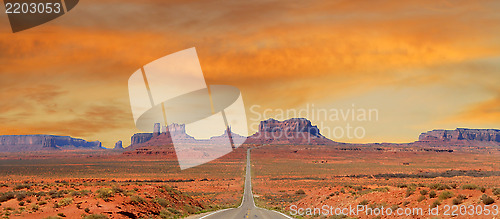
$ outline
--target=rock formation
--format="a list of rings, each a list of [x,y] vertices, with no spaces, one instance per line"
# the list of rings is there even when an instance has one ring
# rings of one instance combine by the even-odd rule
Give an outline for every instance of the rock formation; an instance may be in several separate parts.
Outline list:
[[[153,134],[151,133],[135,133],[131,138],[131,145],[135,145],[143,143],[149,141],[152,137],[153,139]]]
[[[29,151],[52,150],[56,150],[63,149],[61,150],[82,149],[102,149],[101,142],[97,141],[87,141],[82,139],[74,138],[67,136],[43,135],[4,135],[0,137],[0,152],[14,152]]]
[[[114,148],[115,149],[123,149],[122,142],[121,140],[120,140],[116,142]]]
[[[188,135],[186,132],[184,124],[172,124],[165,128],[165,132],[157,133],[138,133],[134,134],[131,138],[131,144],[129,149],[132,149],[144,146],[153,145],[172,145],[172,137],[180,141],[186,142],[190,142],[194,143],[197,141],[193,137]],[[155,131],[157,126],[159,130],[159,122],[158,125],[155,124]]]
[[[333,141],[328,139],[321,135],[319,130],[317,126],[313,126],[310,121],[304,118],[293,118],[282,122],[274,119],[270,119],[263,121],[260,123],[258,132],[253,135],[249,137],[246,143],[257,144],[329,144],[336,143]]]
[[[423,133],[419,136],[419,141],[457,141],[461,140],[476,141],[483,141],[500,142],[500,130],[496,129],[476,129],[458,128],[454,130],[434,130]]]
[[[155,137],[159,135],[160,133],[160,123],[155,123],[154,126],[153,137]]]

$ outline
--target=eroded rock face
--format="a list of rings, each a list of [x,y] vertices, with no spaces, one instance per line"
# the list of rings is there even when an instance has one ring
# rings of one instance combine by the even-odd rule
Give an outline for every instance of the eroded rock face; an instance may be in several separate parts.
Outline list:
[[[310,121],[306,119],[302,118],[295,118],[287,120],[281,122],[277,120],[273,119],[269,119],[264,121],[261,121],[259,127],[259,132],[278,132],[293,133],[306,132],[314,136],[321,137],[319,130],[316,126],[312,126]]]
[[[259,131],[253,135],[249,137],[246,143],[257,144],[330,144],[335,142],[328,139],[321,135],[319,130],[317,126],[313,126],[309,120],[302,118],[294,118],[287,120],[283,121],[279,121],[274,119],[269,119],[261,122],[259,126]]]
[[[116,142],[114,148],[115,149],[123,149],[122,141],[120,140]]]
[[[5,152],[37,151],[41,150],[62,149],[102,149],[101,142],[97,141],[87,141],[82,139],[74,138],[67,136],[43,135],[4,135],[0,137],[0,151]]]
[[[153,137],[155,137],[159,135],[160,133],[160,127],[161,129],[160,123],[155,123],[154,126]]]
[[[140,144],[149,141],[152,137],[153,139],[153,133],[135,133],[131,138],[131,145]]]
[[[500,130],[496,129],[474,129],[458,128],[454,130],[434,130],[423,133],[419,136],[419,141],[456,141],[460,140],[479,141],[483,141],[500,142]]]

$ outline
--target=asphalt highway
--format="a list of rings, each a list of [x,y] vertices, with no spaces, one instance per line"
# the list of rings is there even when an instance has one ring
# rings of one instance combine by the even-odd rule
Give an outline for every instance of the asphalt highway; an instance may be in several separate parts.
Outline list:
[[[265,209],[257,207],[256,208],[252,191],[251,176],[250,153],[251,149],[247,149],[247,160],[246,169],[245,184],[243,198],[241,205],[237,208],[226,209],[222,210],[212,213],[200,218],[201,219],[243,219],[247,218],[256,219],[282,219],[286,218],[290,219],[290,217],[278,212]]]

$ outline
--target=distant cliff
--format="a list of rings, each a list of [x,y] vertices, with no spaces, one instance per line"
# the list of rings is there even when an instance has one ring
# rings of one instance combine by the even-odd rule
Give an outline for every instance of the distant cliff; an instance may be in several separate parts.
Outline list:
[[[185,126],[184,124],[173,124],[169,125],[168,130],[166,126],[161,127],[162,131],[160,133],[160,126],[157,122],[154,127],[154,133],[138,133],[134,134],[131,138],[131,147],[126,147],[129,149],[133,149],[144,146],[157,145],[168,145],[172,144],[172,136],[179,141],[188,142],[193,142],[197,141],[191,136],[186,133]]]
[[[103,148],[100,141],[87,141],[82,139],[74,138],[67,136],[45,135],[2,135],[0,138],[0,152],[14,152],[31,151],[50,150],[54,150],[85,149],[99,149]]]
[[[454,130],[434,130],[423,133],[419,136],[419,141],[458,141],[462,140],[475,141],[496,142],[500,142],[500,130],[496,129],[474,129],[458,128]]]
[[[320,145],[336,143],[335,142],[321,135],[319,130],[317,126],[313,126],[310,121],[304,118],[294,118],[289,120],[279,121],[274,119],[270,119],[260,122],[259,128],[258,132],[252,135],[247,139],[246,143],[257,144],[322,144]]]

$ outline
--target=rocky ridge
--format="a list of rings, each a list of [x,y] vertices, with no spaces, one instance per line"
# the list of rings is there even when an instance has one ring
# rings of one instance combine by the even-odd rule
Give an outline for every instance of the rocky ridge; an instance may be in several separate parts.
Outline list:
[[[0,137],[0,152],[11,152],[30,151],[53,150],[61,150],[84,149],[103,149],[101,142],[97,141],[87,141],[82,139],[69,137],[70,136],[43,135],[4,135]]]

